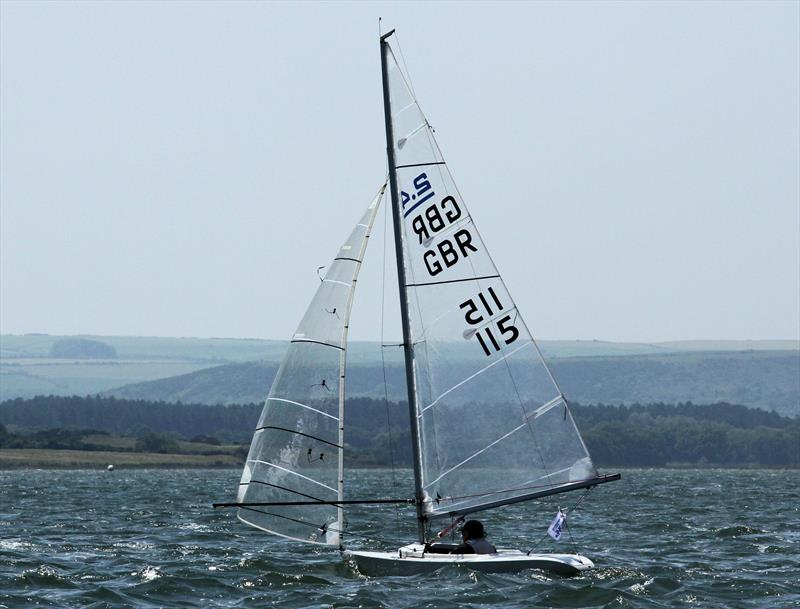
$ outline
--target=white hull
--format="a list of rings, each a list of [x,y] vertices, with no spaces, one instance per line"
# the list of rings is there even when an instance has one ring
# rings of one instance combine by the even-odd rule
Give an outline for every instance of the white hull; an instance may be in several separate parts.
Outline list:
[[[355,551],[347,550],[343,552],[344,559],[354,562],[361,574],[371,576],[394,575],[413,575],[431,573],[445,566],[457,566],[488,573],[518,572],[527,569],[538,569],[562,576],[573,576],[593,567],[592,561],[578,554],[527,554],[519,550],[499,549],[497,554],[471,554],[459,555],[424,553],[422,544],[414,543],[392,552],[368,551]]]

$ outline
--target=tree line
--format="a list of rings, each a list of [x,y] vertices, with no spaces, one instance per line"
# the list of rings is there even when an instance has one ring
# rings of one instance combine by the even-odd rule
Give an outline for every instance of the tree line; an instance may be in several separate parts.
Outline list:
[[[573,415],[596,464],[603,466],[727,465],[800,466],[800,419],[784,417],[772,412],[722,402],[706,405],[683,403],[672,405],[662,403],[630,406],[571,404]],[[40,396],[32,399],[15,399],[0,403],[0,447],[41,445],[56,447],[71,443],[74,448],[79,430],[91,429],[114,434],[138,437],[137,446],[167,450],[169,440],[203,438],[203,442],[249,443],[262,408],[261,404],[221,405],[185,404],[91,396],[79,397]],[[366,398],[350,398],[346,408],[346,457],[352,465],[410,465],[410,439],[406,404]]]

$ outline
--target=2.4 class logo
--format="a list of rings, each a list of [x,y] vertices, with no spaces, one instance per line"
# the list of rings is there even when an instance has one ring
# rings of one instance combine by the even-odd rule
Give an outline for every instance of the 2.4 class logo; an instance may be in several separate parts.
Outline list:
[[[423,261],[429,275],[433,277],[445,270],[453,267],[459,262],[469,256],[470,252],[477,252],[471,233],[467,228],[459,228],[452,235],[432,243],[437,233],[454,224],[464,216],[454,196],[447,195],[439,201],[429,205],[416,214],[411,221],[411,229],[418,238],[418,243],[424,247]],[[401,191],[401,199],[404,219],[415,212],[425,203],[435,197],[435,193],[426,174],[422,172],[413,181],[413,194]]]

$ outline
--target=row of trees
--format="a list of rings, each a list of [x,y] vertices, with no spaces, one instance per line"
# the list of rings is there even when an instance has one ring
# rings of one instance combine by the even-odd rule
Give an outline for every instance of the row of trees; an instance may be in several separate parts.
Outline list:
[[[800,419],[783,417],[775,413],[724,403],[705,405],[684,403],[675,405],[660,404],[621,406],[572,404],[572,412],[596,464],[610,466],[662,466],[676,464],[800,466]],[[50,396],[0,402],[0,421],[14,430],[12,435],[0,425],[0,447],[79,448],[80,428],[138,437],[137,450],[173,452],[175,439],[202,437],[205,443],[212,444],[218,441],[248,443],[261,411],[260,404],[214,406],[94,397],[61,397]],[[410,464],[410,442],[407,406],[403,404],[365,398],[352,398],[347,403],[347,457],[351,463],[369,465]]]
[[[111,446],[103,442],[103,438],[109,435],[105,432],[90,429],[56,428],[36,431],[29,433],[10,433],[4,425],[0,422],[0,448],[50,449],[55,450],[86,450],[90,451],[109,450]],[[175,438],[167,434],[145,431],[137,437],[132,447],[128,448],[113,447],[114,450],[142,452],[175,453],[180,452],[178,443]]]

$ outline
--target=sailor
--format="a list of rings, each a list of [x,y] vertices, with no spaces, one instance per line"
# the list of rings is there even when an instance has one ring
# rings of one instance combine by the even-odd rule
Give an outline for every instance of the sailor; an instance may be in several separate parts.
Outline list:
[[[461,554],[492,554],[497,552],[496,548],[486,540],[484,528],[481,522],[476,520],[470,520],[465,523],[462,529],[462,535],[463,543],[455,547],[443,544],[440,546],[428,543],[425,547],[425,552],[438,553]]]

